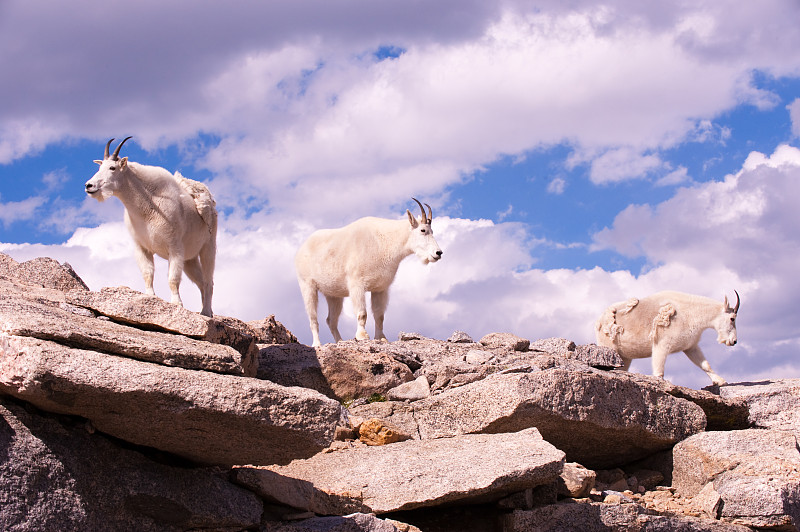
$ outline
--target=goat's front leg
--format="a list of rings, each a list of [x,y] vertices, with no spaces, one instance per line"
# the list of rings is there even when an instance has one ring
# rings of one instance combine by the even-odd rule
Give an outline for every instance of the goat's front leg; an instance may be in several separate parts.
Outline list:
[[[168,283],[171,293],[171,303],[183,306],[182,301],[180,297],[179,288],[183,272],[184,260],[184,255],[183,250],[170,250],[169,259]]]
[[[365,294],[363,287],[357,286],[349,286],[349,295],[352,301],[353,307],[357,320],[356,340],[369,340],[369,336],[366,330],[366,322],[367,318]]]
[[[711,379],[713,384],[720,386],[726,384],[726,380],[713,371],[699,346],[695,346],[684,351],[688,358],[696,365],[706,372]]]
[[[154,268],[154,254],[138,244],[135,244],[134,251],[136,260],[145,284],[145,292],[150,295],[154,295],[155,293],[153,288]]]
[[[385,312],[388,305],[388,290],[381,292],[371,292],[371,304],[375,326],[375,332],[374,339],[386,341],[386,339],[383,328]]]

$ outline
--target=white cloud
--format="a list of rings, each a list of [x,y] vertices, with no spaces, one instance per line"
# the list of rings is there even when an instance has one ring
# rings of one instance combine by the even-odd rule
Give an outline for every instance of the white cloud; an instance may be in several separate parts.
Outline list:
[[[800,98],[796,99],[790,104],[787,107],[790,113],[790,117],[792,125],[792,132],[795,137],[800,137]]]
[[[385,214],[412,195],[434,196],[500,156],[565,142],[590,155],[592,180],[605,183],[635,178],[660,167],[659,150],[683,141],[719,141],[726,134],[708,121],[739,103],[769,100],[752,88],[752,70],[760,69],[779,74],[799,68],[793,52],[799,43],[788,16],[798,8],[789,2],[771,1],[757,8],[723,2],[683,5],[643,6],[624,0],[603,4],[546,2],[534,12],[524,3],[443,2],[418,10],[380,1],[366,9],[319,2],[302,10],[285,2],[234,6],[141,2],[126,11],[126,21],[172,38],[147,41],[103,25],[98,3],[83,1],[69,7],[53,6],[45,21],[25,2],[8,2],[0,29],[0,63],[6,79],[23,80],[0,93],[16,106],[0,114],[0,161],[8,162],[63,138],[105,138],[122,125],[147,150],[193,140],[201,132],[221,141],[199,161],[213,172],[222,206],[243,206],[249,197],[267,197],[271,208],[292,216],[312,214],[314,222],[330,224],[355,207],[368,203]],[[388,43],[406,50],[396,59],[377,61],[371,52]],[[773,42],[752,22],[769,20]],[[116,65],[128,75],[111,73],[99,65]],[[235,31],[218,24],[230,18],[238,21]],[[117,42],[116,46],[97,51],[96,42]],[[24,50],[26,62],[19,62],[17,50]]]
[[[671,186],[690,181],[688,174],[688,169],[681,165],[680,167],[668,173],[656,181],[656,185],[661,186]]]
[[[513,213],[514,209],[513,210],[513,205],[509,204],[507,208],[503,211],[497,213],[497,217],[498,221],[502,221],[501,222],[505,220]]]
[[[590,177],[591,181],[596,184],[602,184],[615,183],[631,179],[643,179],[655,171],[661,168],[664,164],[658,156],[653,154],[642,154],[630,148],[616,148],[608,151],[597,157],[591,162]]]
[[[547,192],[552,194],[559,195],[563,194],[566,188],[566,180],[560,177],[556,177],[551,180],[547,187]]]
[[[47,202],[45,196],[33,196],[23,200],[17,201],[0,202],[0,222],[4,227],[8,227],[14,222],[34,219],[37,215],[37,210]]]

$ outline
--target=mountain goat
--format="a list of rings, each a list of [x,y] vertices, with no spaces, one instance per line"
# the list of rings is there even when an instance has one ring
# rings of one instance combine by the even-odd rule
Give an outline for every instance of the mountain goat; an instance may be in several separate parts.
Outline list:
[[[213,277],[215,266],[217,221],[216,203],[207,187],[201,183],[185,178],[177,172],[173,174],[162,168],[129,162],[127,157],[119,158],[119,152],[123,144],[132,137],[126,137],[109,156],[109,146],[114,139],[109,140],[105,148],[104,159],[93,161],[101,167],[85,185],[85,193],[101,202],[112,196],[119,198],[125,207],[125,223],[135,243],[135,256],[145,282],[146,293],[153,295],[154,253],[168,260],[168,282],[172,294],[171,303],[182,305],[179,288],[183,271],[200,288],[203,315],[212,316]]]
[[[431,230],[432,212],[429,205],[427,216],[421,203],[413,198],[420,208],[423,216],[418,220],[406,209],[407,219],[394,220],[371,217],[361,218],[342,228],[318,230],[311,235],[299,249],[295,257],[297,276],[309,319],[313,340],[312,347],[320,346],[317,314],[318,292],[322,292],[327,301],[329,313],[326,321],[336,343],[342,339],[338,329],[338,322],[342,309],[344,297],[350,296],[358,322],[356,340],[369,340],[365,326],[367,318],[365,292],[371,292],[371,303],[375,325],[375,339],[386,339],[383,330],[384,317],[388,302],[388,291],[402,260],[413,253],[417,255],[425,264],[438,261],[443,256]]]
[[[607,308],[596,323],[596,334],[597,344],[615,349],[623,359],[624,369],[629,369],[632,359],[652,357],[652,375],[663,378],[666,359],[668,355],[682,350],[692,362],[706,372],[716,386],[727,382],[712,370],[698,344],[703,331],[712,328],[717,330],[717,342],[730,346],[737,344],[736,319],[740,303],[738,291],[736,304],[732,309],[726,296],[723,303],[705,297],[670,291],[663,291],[640,300],[634,298],[614,304]]]

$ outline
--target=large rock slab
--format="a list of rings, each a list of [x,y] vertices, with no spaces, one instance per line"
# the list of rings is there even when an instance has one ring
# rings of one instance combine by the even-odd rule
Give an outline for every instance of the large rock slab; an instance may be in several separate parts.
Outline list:
[[[374,394],[383,394],[401,384],[414,380],[414,376],[408,367],[380,349],[376,342],[345,341],[334,344],[327,344],[315,349],[300,344],[262,345],[260,350],[257,377],[285,385],[309,387],[337,400],[345,401],[361,398],[367,398]]]
[[[340,404],[312,390],[283,387],[267,381],[164,366],[87,350],[69,348],[53,342],[29,338],[0,336],[0,391],[31,403],[46,411],[82,416],[90,420],[97,429],[126,441],[170,452],[198,462],[227,465],[248,463],[257,464],[286,463],[292,459],[311,456],[329,445],[334,437],[336,426],[343,423],[343,412]]]
[[[229,346],[201,341],[173,334],[138,330],[112,322],[95,318],[91,315],[81,315],[54,306],[33,301],[11,291],[2,291],[0,295],[0,330],[8,335],[29,337],[53,341],[74,347],[96,350],[156,363],[190,369],[199,369],[237,375],[256,376],[257,360],[251,351],[245,356]]]
[[[395,521],[382,519],[370,514],[357,513],[347,516],[329,516],[317,517],[291,522],[264,522],[259,532],[421,532],[419,528]]]
[[[169,303],[154,295],[148,295],[126,287],[107,287],[98,292],[73,290],[67,293],[66,300],[70,304],[89,309],[114,321],[138,328],[163,331],[230,346],[247,356],[257,360],[256,334],[243,322],[234,318],[221,316],[209,317],[188,310],[181,306]]]
[[[255,495],[233,484],[210,470],[175,467],[153,461],[137,451],[120,447],[98,432],[90,435],[79,421],[69,418],[31,414],[24,407],[0,397],[0,529],[8,531],[39,530],[46,531],[111,530],[163,531],[204,530],[239,530],[258,526],[262,512],[262,503]]]
[[[800,525],[800,454],[796,437],[791,432],[759,429],[750,429],[741,431],[709,432],[695,435],[676,445],[673,451],[673,485],[683,497],[702,497],[702,503],[698,505],[722,520],[752,527],[797,530]]]
[[[749,420],[752,425],[757,427],[791,431],[800,437],[800,379],[778,379],[755,382],[747,382],[730,384],[720,388],[720,395],[727,399],[744,401],[749,409]]]
[[[358,446],[319,454],[307,460],[297,460],[286,466],[252,467],[235,468],[235,480],[264,497],[298,508],[325,515],[342,515],[354,512],[384,513],[461,502],[493,501],[515,492],[555,482],[563,466],[564,454],[543,440],[536,429],[528,429],[517,433],[472,435],[425,441],[410,440],[379,447]]]
[[[56,260],[45,257],[36,258],[22,263],[16,261],[8,255],[0,253],[0,277],[4,277],[24,285],[34,285],[61,291],[66,291],[74,289],[86,291],[88,287],[68,263],[60,264]]]
[[[721,523],[712,519],[673,515],[659,515],[637,504],[571,503],[562,503],[528,510],[516,510],[503,518],[503,532],[592,532],[615,531],[686,532],[751,532],[749,527]]]
[[[363,418],[382,417],[405,432],[421,439],[449,437],[459,434],[515,432],[530,427],[537,427],[546,440],[565,452],[569,461],[577,462],[591,468],[602,469],[628,463],[671,446],[691,435],[704,430],[707,421],[701,408],[688,400],[677,398],[625,372],[607,372],[593,369],[574,362],[571,367],[556,366],[530,373],[494,374],[482,380],[406,405],[379,403],[351,408],[352,414]]]
[[[749,417],[749,408],[747,402],[742,398],[721,394],[717,394],[704,390],[697,390],[675,385],[664,379],[646,375],[634,374],[636,379],[649,382],[653,385],[657,386],[665,392],[675,397],[688,400],[700,406],[706,415],[707,421],[706,431],[729,430],[739,430],[749,428],[751,424]]]

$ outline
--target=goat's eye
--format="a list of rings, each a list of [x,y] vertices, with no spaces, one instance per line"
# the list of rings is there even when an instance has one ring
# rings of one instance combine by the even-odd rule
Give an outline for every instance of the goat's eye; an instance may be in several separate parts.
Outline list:
[[[115,171],[116,170],[116,166],[113,166],[109,167],[110,172],[111,171]]]
[[[426,234],[426,230],[425,229],[421,229],[421,233],[424,234]]]

